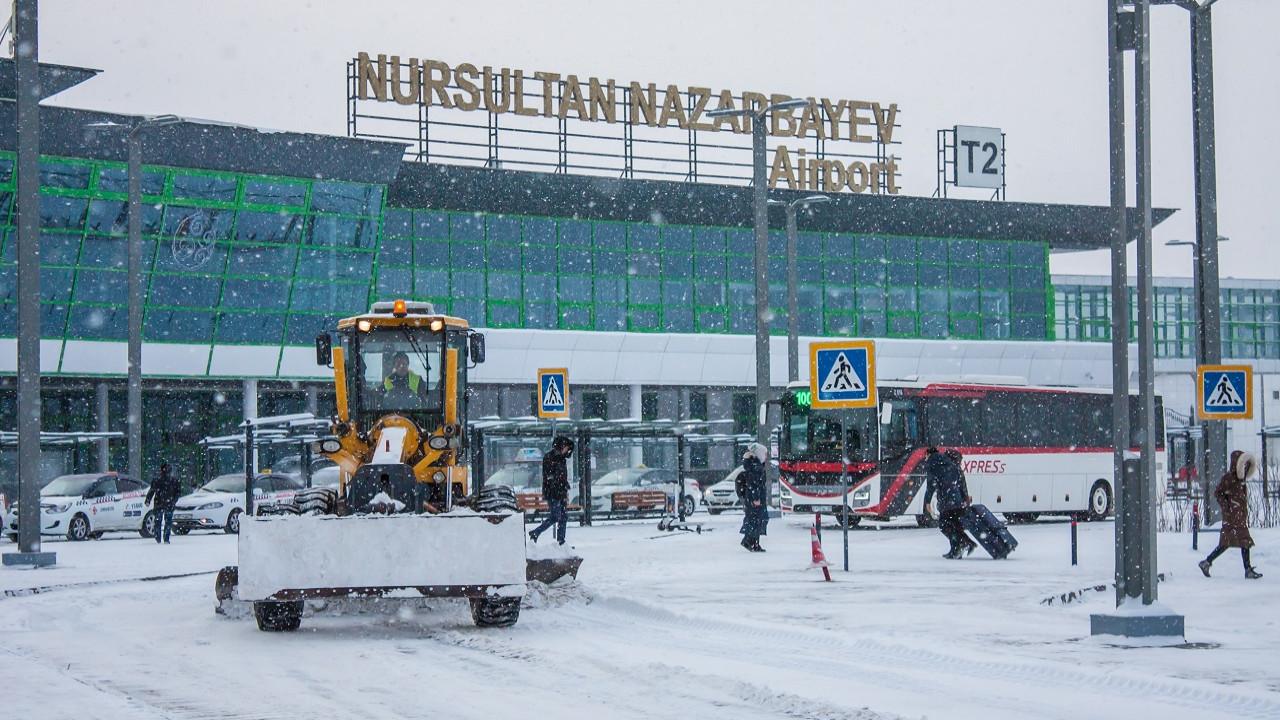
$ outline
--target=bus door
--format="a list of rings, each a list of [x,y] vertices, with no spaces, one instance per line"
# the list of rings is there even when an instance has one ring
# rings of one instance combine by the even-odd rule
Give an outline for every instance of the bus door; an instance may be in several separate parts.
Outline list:
[[[901,478],[902,484],[893,497],[896,512],[885,514],[900,514],[905,511],[905,504],[918,495],[923,496],[921,491],[926,481],[923,459],[923,445],[915,399],[896,397],[884,401],[881,406],[879,427],[880,443],[880,454],[879,458],[881,493],[882,498],[889,492],[892,486]]]

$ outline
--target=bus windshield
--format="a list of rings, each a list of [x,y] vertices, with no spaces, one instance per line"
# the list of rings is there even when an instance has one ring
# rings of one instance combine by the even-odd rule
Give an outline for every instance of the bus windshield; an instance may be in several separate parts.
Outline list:
[[[829,411],[817,410],[792,404],[788,409],[785,420],[782,453],[783,458],[839,461],[843,450],[847,447],[847,458],[852,462],[873,461],[877,458],[876,413],[874,409],[861,410]],[[841,423],[842,415],[845,422],[842,442]]]
[[[374,414],[440,412],[442,404],[440,385],[443,335],[423,328],[400,327],[376,329],[358,336],[356,373],[361,412]]]

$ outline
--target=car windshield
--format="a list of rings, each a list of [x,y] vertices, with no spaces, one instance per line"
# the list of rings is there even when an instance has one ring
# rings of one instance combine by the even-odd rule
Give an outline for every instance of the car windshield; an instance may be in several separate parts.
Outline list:
[[[43,488],[40,493],[41,496],[82,496],[100,477],[96,475],[69,475],[56,478]]]
[[[540,463],[512,463],[498,470],[486,481],[486,485],[506,485],[516,489],[536,486],[541,482]]]
[[[201,489],[208,492],[227,492],[240,493],[244,492],[245,486],[245,476],[242,474],[225,474],[217,477],[202,487]]]
[[[443,335],[425,329],[405,328],[380,329],[358,336],[360,389],[363,411],[375,413],[440,411],[442,398],[439,391],[442,357],[441,346]]]
[[[594,482],[593,485],[608,486],[628,486],[637,484],[643,474],[649,471],[644,468],[625,468],[610,472]]]

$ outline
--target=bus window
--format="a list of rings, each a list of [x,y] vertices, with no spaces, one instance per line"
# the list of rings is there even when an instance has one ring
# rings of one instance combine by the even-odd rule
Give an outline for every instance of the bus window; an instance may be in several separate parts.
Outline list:
[[[889,424],[882,429],[882,445],[886,457],[894,457],[907,451],[918,444],[919,435],[914,401],[898,399],[893,402],[893,410]]]

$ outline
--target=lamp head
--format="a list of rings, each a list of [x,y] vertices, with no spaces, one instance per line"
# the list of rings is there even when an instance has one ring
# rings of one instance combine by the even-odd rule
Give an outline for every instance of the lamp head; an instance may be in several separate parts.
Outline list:
[[[706,116],[714,118],[736,116],[745,116],[751,114],[751,111],[746,109],[728,108],[718,108],[720,109],[711,110],[705,113]]]
[[[796,98],[772,104],[766,108],[763,112],[768,112],[776,110],[786,110],[804,107],[810,105],[809,100],[804,98]]]

